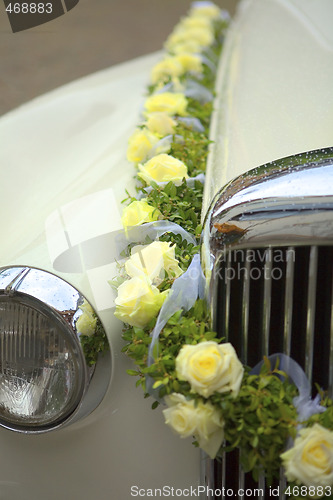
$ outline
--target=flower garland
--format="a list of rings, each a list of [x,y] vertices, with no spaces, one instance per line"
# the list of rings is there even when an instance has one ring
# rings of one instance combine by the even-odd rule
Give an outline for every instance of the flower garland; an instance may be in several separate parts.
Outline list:
[[[109,349],[109,345],[106,334],[101,322],[88,302],[85,299],[79,307],[80,311],[74,319],[75,325],[87,364],[92,367],[96,364],[99,353],[104,353]]]
[[[273,360],[266,358],[254,371],[242,365],[232,345],[223,341],[211,329],[208,309],[200,291],[200,272],[197,258],[201,228],[200,220],[205,167],[209,146],[209,125],[212,108],[216,67],[229,17],[211,2],[195,2],[186,18],[181,20],[167,40],[165,57],[151,70],[151,82],[144,105],[142,121],[129,139],[127,157],[136,167],[137,197],[128,196],[122,219],[127,240],[122,253],[125,260],[119,263],[119,276],[109,282],[117,291],[115,315],[125,323],[123,338],[126,342],[123,351],[136,362],[137,369],[128,370],[129,375],[139,376],[136,384],[155,397],[154,408],[163,400],[165,423],[183,438],[194,436],[196,444],[212,458],[239,447],[241,463],[245,471],[251,471],[256,481],[262,472],[269,483],[279,476],[280,466],[284,466],[292,497],[312,498],[331,495],[333,480],[333,403],[322,390],[313,402],[309,393],[299,395],[291,373],[281,367],[289,365],[282,355]]]

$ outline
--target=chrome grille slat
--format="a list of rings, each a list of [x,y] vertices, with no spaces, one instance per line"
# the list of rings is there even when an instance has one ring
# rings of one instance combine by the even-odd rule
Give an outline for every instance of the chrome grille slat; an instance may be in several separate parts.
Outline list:
[[[333,275],[332,277],[332,282],[331,303],[331,315],[330,320],[331,322],[330,327],[331,325],[330,332],[330,358],[329,365],[328,386],[328,394],[330,398],[333,398]]]
[[[263,316],[263,320],[262,351],[261,355],[268,355],[269,349],[269,333],[271,313],[271,304],[272,282],[272,248],[268,248],[265,252],[264,280]]]
[[[222,487],[225,488],[226,486],[226,453],[223,453],[221,468],[222,468]]]
[[[225,306],[225,334],[226,340],[228,340],[229,334],[229,329],[230,309],[230,301],[231,281],[227,278],[225,278],[226,284]],[[231,255],[232,254],[228,253],[227,258],[226,269],[229,270],[231,265]]]
[[[292,325],[293,303],[294,279],[294,271],[295,251],[294,247],[288,247],[286,255],[286,280],[285,289],[284,312],[284,328],[283,345],[283,349],[285,354],[290,355],[291,349],[291,335]]]
[[[308,277],[308,289],[307,302],[306,337],[305,360],[305,372],[309,380],[312,381],[313,365],[313,355],[312,357],[314,342],[315,311],[316,307],[316,293],[317,277],[318,255],[318,247],[312,246],[310,250],[310,257]]]
[[[243,284],[242,309],[242,358],[246,364],[247,361],[248,351],[248,336],[249,316],[249,312],[250,306],[249,308],[250,288],[250,258],[249,251],[247,249],[245,259],[245,264]]]
[[[239,469],[238,486],[238,498],[239,500],[243,500],[244,499],[244,495],[243,493],[241,496],[240,491],[244,491],[245,487],[245,475],[242,469]]]
[[[259,495],[258,500],[264,500],[265,495],[264,490],[265,492],[265,479],[263,475],[260,475],[259,477],[258,486],[259,490],[263,492],[264,493]]]
[[[280,494],[279,496],[279,500],[286,500],[286,496],[283,492],[285,491],[287,486],[287,482],[283,472],[283,471],[282,467],[280,470],[279,489]]]
[[[247,250],[245,256],[245,264],[243,282],[242,305],[242,351],[241,355],[244,363],[247,363],[248,355],[248,334],[250,306],[249,302],[250,298],[250,267],[251,269],[250,260],[250,250]],[[239,469],[238,476],[238,491],[244,490],[245,482],[245,474],[241,467]],[[243,500],[245,495],[238,495],[239,500]]]

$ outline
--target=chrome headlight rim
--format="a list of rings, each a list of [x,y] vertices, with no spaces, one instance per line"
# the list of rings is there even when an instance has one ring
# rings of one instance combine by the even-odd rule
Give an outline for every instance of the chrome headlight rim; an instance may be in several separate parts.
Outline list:
[[[36,425],[29,423],[20,424],[14,419],[6,418],[0,413],[0,427],[20,433],[29,434],[39,434],[59,429],[72,423],[89,414],[100,404],[109,386],[111,375],[111,358],[109,353],[98,359],[95,365],[91,366],[87,361],[80,340],[80,335],[75,325],[82,312],[80,307],[84,303],[88,304],[98,319],[100,321],[92,306],[85,296],[69,283],[55,274],[37,268],[26,266],[7,266],[0,269],[0,305],[5,302],[13,304],[18,304],[35,309],[38,313],[43,315],[59,328],[59,331],[70,347],[75,367],[75,377],[77,384],[72,404],[57,416],[44,424],[40,423]],[[97,395],[94,395],[94,389],[90,386],[96,387],[96,377],[99,385]],[[0,343],[2,334],[1,317],[0,319]],[[103,377],[94,374],[103,370]],[[97,367],[101,364],[102,368]]]

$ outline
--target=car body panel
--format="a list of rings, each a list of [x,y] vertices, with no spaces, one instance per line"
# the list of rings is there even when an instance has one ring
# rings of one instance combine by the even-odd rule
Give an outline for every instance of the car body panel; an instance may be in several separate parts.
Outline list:
[[[104,325],[111,345],[112,375],[108,390],[100,406],[88,417],[63,429],[41,435],[23,435],[0,428],[0,500],[53,500],[129,498],[131,485],[146,489],[167,486],[178,488],[194,486],[199,483],[200,467],[199,451],[193,447],[190,440],[181,440],[166,426],[160,409],[151,411],[152,399],[144,399],[141,389],[135,388],[135,378],[127,375],[126,370],[134,367],[131,361],[121,352],[124,342],[121,338],[122,323],[114,317],[114,295],[107,281],[117,275],[113,256],[118,249],[107,244],[121,229],[121,201],[132,184],[133,167],[126,159],[127,140],[137,124],[150,69],[162,54],[157,53],[98,73],[70,84],[37,99],[3,116],[0,121],[1,151],[1,190],[2,206],[1,229],[3,236],[1,246],[1,266],[18,265],[37,267],[58,275],[82,292],[94,306]],[[103,366],[98,365],[96,383],[104,375]]]
[[[264,2],[257,0],[248,0],[241,3],[239,11],[230,29],[226,42],[217,86],[218,97],[212,129],[213,146],[207,173],[204,206],[205,213],[215,193],[230,180],[253,168],[290,155],[332,146],[333,139],[333,45],[331,25],[333,18],[333,4],[328,0],[268,0]]]

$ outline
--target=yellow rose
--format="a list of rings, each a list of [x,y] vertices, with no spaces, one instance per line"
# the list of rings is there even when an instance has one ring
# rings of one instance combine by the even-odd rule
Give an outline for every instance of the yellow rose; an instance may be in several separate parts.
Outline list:
[[[212,3],[207,5],[197,6],[193,7],[190,12],[190,16],[193,18],[196,17],[209,19],[214,20],[212,19],[217,19],[221,16],[221,12],[220,8]]]
[[[178,42],[169,45],[167,48],[173,52],[174,54],[191,53],[193,54],[201,51],[201,47],[199,43],[195,40],[183,39]]]
[[[214,43],[214,35],[211,29],[209,29],[202,27],[189,27],[187,28],[181,27],[171,34],[168,38],[166,44],[167,48],[172,51],[173,47],[188,40],[193,40],[199,45],[201,49],[211,45]]]
[[[312,427],[300,429],[298,437],[295,440],[293,447],[281,455],[282,461],[288,481],[295,481],[308,487],[329,486],[333,485],[333,432],[317,424]]]
[[[165,92],[158,94],[154,94],[146,99],[144,106],[145,106],[145,110],[149,113],[158,112],[164,112],[170,115],[175,115],[186,116],[186,110],[188,102],[184,94],[180,93]]]
[[[164,399],[169,407],[163,411],[165,423],[183,438],[194,436],[198,442],[199,446],[213,459],[216,455],[222,443],[224,437],[223,426],[224,424],[220,413],[209,403],[204,403],[200,400],[196,405],[193,399],[188,401],[182,394],[174,393]]]
[[[181,161],[168,154],[160,154],[155,156],[143,165],[139,164],[139,171],[138,176],[144,180],[149,185],[153,181],[158,182],[181,181],[184,177],[188,179],[187,169],[186,165]]]
[[[137,129],[132,135],[129,140],[129,145],[127,151],[127,157],[128,161],[137,163],[145,160],[150,152],[154,145],[158,142],[159,138],[152,133],[148,130],[144,129]]]
[[[97,322],[97,317],[96,317],[92,308],[89,303],[84,300],[83,304],[79,306],[79,307],[83,312],[76,322],[76,328],[79,334],[86,336],[91,336],[94,334]]]
[[[182,66],[184,71],[185,72],[189,71],[197,73],[202,73],[203,69],[203,68],[201,60],[199,56],[188,53],[184,53],[176,56],[175,57],[179,62]]]
[[[134,201],[127,206],[124,210],[121,219],[123,226],[125,229],[130,226],[135,226],[143,224],[148,222],[152,222],[158,220],[162,215],[159,210],[154,207],[150,205],[143,199],[140,201]]]
[[[158,283],[164,279],[166,275],[171,278],[180,276],[183,272],[179,266],[179,262],[175,257],[175,247],[169,242],[164,242],[156,241],[148,245],[132,247],[131,256],[125,263],[125,269],[128,275],[132,277],[145,275],[153,282]]]
[[[174,127],[178,124],[175,120],[165,112],[156,112],[149,115],[147,119],[146,125],[149,130],[154,134],[156,134],[162,137],[169,135],[174,133]]]
[[[176,359],[176,370],[178,378],[189,382],[192,390],[207,398],[216,391],[222,393],[231,391],[235,397],[238,394],[242,380],[244,370],[243,366],[239,360],[233,347],[230,343],[218,344],[212,341],[208,341],[193,345],[184,345],[180,351]]]
[[[115,316],[124,322],[137,327],[143,328],[155,317],[156,317],[169,291],[166,291],[161,293],[158,288],[150,284],[149,280],[143,277],[135,277],[122,283],[118,289],[118,295],[115,301],[116,307]]]
[[[186,28],[202,28],[210,30],[213,30],[211,20],[207,17],[189,16],[185,18],[184,18],[179,25],[179,27]]]
[[[178,77],[184,73],[183,68],[181,64],[178,60],[171,56],[161,61],[154,66],[151,73],[151,80],[153,84],[156,84],[158,81],[166,79],[169,77]]]

